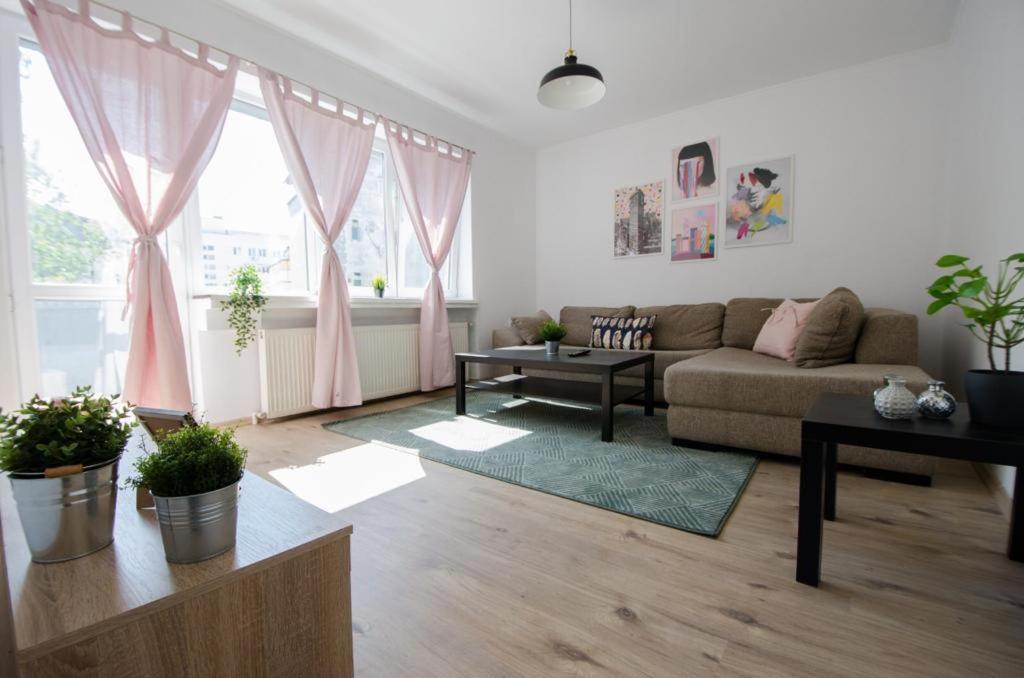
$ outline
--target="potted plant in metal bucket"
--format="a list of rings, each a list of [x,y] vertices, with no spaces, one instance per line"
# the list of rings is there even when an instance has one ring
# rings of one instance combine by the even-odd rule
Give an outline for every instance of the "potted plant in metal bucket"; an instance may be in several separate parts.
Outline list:
[[[989,369],[968,370],[965,380],[965,389],[972,422],[984,425],[1003,427],[1022,427],[1020,408],[1024,398],[1024,372],[1011,370],[1011,350],[1024,342],[1024,297],[1016,296],[1016,287],[1024,278],[1024,253],[1016,253],[1000,261],[996,277],[991,279],[982,273],[982,266],[968,267],[968,258],[958,255],[945,255],[936,262],[937,267],[953,269],[932,283],[928,290],[934,300],[927,309],[929,316],[950,305],[960,308],[967,322],[964,326],[980,341],[986,345]],[[996,351],[1002,351],[1001,361],[996,360]]]
[[[546,321],[539,326],[538,333],[545,342],[545,350],[548,355],[557,355],[559,351],[560,341],[566,336],[567,332],[566,326],[551,319]]]
[[[171,563],[192,563],[214,557],[231,549],[235,543],[239,486],[246,460],[246,451],[235,441],[233,431],[215,428],[205,423],[192,427],[184,427],[157,437],[157,450],[141,456],[136,463],[137,475],[129,480],[130,486],[147,486],[153,497],[166,557]]]
[[[7,472],[20,519],[33,561],[42,563],[59,562],[80,557],[102,549],[112,542],[116,507],[118,463],[131,431],[127,406],[115,403],[113,398],[93,395],[88,387],[79,387],[70,397],[45,400],[35,396],[20,409],[0,415],[0,469]]]
[[[387,285],[387,279],[378,274],[371,279],[371,285],[377,298],[383,298],[385,289]]]

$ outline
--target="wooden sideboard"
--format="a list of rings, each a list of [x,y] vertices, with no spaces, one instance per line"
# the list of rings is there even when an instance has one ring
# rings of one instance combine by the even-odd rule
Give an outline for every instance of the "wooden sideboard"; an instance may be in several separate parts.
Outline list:
[[[83,677],[341,676],[353,676],[350,582],[350,524],[307,504],[273,484],[247,472],[242,481],[236,547],[228,553],[194,565],[173,565],[165,561],[158,525],[153,510],[136,510],[134,490],[119,490],[114,544],[96,553],[63,564],[32,564],[6,476],[0,479],[1,544],[9,588],[15,659],[21,678],[76,676]],[[119,470],[122,479],[130,473],[133,454],[125,454]],[[138,446],[138,435],[129,446]]]

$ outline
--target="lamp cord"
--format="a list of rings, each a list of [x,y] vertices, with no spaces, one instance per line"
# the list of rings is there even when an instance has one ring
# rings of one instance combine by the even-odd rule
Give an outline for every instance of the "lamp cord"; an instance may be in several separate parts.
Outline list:
[[[572,37],[573,36],[572,29],[573,22],[572,19],[572,0],[569,0],[568,5],[569,3],[569,50],[571,51],[573,50]]]

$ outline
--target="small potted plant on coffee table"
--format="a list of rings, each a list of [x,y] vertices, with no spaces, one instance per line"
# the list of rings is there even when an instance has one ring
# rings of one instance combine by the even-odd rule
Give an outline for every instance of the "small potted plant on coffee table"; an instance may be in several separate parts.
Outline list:
[[[375,275],[371,281],[371,285],[377,298],[383,298],[385,289],[387,285],[387,281],[382,275]]]
[[[927,291],[935,299],[926,309],[929,316],[950,305],[960,308],[966,322],[964,326],[986,346],[989,369],[974,369],[967,372],[964,384],[972,422],[985,425],[1003,427],[1024,427],[1020,417],[1020,408],[1024,398],[1024,372],[1011,370],[1011,350],[1024,342],[1024,297],[1018,296],[1015,290],[1024,278],[1024,253],[1016,253],[1000,261],[995,278],[991,279],[982,273],[982,266],[968,267],[969,258],[958,255],[945,255],[936,262],[937,266],[952,270],[933,282]],[[996,350],[1003,351],[1001,365],[996,359]]]
[[[83,556],[104,548],[112,542],[116,507],[118,463],[131,431],[127,406],[115,403],[113,398],[91,394],[90,387],[79,387],[70,397],[45,400],[35,396],[19,409],[0,416],[0,469],[7,472],[20,519],[33,561],[45,563],[65,561]]]
[[[566,326],[552,319],[546,321],[540,325],[538,332],[540,336],[545,342],[545,350],[548,355],[557,355],[559,351],[560,341],[566,336],[567,332]]]
[[[157,450],[140,457],[136,463],[137,475],[129,480],[129,485],[148,487],[153,497],[160,528],[166,559],[173,563],[193,563],[208,559],[230,550],[235,544],[239,487],[246,460],[246,451],[235,441],[233,431],[215,428],[206,423],[195,426],[188,426],[157,436]]]

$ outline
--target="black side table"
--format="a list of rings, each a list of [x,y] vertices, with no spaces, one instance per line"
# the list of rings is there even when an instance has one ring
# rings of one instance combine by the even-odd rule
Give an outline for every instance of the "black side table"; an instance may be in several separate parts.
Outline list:
[[[816,587],[820,580],[823,519],[834,520],[836,495],[836,451],[838,443],[1017,467],[1007,555],[1012,561],[1024,561],[1024,429],[997,429],[975,426],[970,423],[966,403],[959,403],[957,411],[950,419],[937,421],[916,417],[910,420],[888,420],[875,413],[870,397],[825,392],[817,399],[802,420],[802,445],[800,479],[796,581]]]

